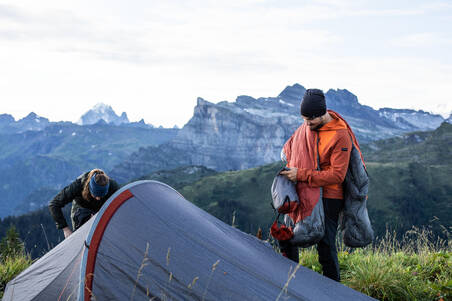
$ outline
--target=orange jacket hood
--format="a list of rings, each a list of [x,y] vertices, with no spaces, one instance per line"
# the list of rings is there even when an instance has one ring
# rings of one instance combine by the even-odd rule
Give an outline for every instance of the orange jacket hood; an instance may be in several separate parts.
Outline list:
[[[328,111],[328,112],[332,118],[332,120],[317,130],[320,131],[327,131],[334,130],[334,131],[338,130],[347,129],[347,123],[342,119],[338,116],[338,114],[333,111],[329,110]]]
[[[338,113],[334,111],[330,110],[328,110],[328,112],[333,118],[334,119],[339,121],[338,124],[338,126],[343,124],[348,131],[353,141],[353,143],[357,150],[359,151],[362,162],[365,167],[366,167],[365,164],[364,159],[357,140],[351,128],[342,116]],[[337,126],[334,124],[330,126]],[[320,130],[322,130],[323,127],[319,129]],[[324,127],[329,124],[329,123],[324,126]]]

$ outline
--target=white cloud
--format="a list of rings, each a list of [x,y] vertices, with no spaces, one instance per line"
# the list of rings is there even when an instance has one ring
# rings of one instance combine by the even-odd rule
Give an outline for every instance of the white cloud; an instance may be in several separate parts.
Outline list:
[[[385,106],[426,108],[440,108],[448,100],[438,91],[444,90],[451,81],[451,59],[447,51],[439,57],[428,47],[420,54],[416,52],[405,55],[405,48],[422,48],[425,44],[449,47],[450,30],[438,31],[409,29],[394,33],[391,25],[376,27],[381,35],[372,54],[360,51],[369,38],[358,35],[358,30],[366,30],[362,20],[368,18],[374,20],[413,20],[450,9],[448,3],[420,1],[409,5],[394,5],[388,2],[377,5],[370,1],[265,1],[261,0],[207,1],[196,0],[151,2],[142,0],[126,3],[119,1],[54,1],[14,0],[0,6],[0,78],[0,98],[7,100],[0,105],[0,111],[25,115],[32,110],[53,120],[75,120],[98,101],[111,104],[117,112],[126,111],[132,121],[144,118],[148,122],[158,125],[173,126],[176,122],[180,127],[191,117],[197,95],[212,101],[234,100],[237,95],[246,94],[257,97],[277,95],[286,85],[296,83],[323,88],[345,88],[356,94],[362,102],[378,107]],[[398,50],[398,54],[388,52],[388,47]]]
[[[441,34],[435,33],[425,32],[427,33],[417,33],[411,34],[394,39],[393,38],[392,45],[400,47],[437,47],[452,46],[452,40],[448,37]]]

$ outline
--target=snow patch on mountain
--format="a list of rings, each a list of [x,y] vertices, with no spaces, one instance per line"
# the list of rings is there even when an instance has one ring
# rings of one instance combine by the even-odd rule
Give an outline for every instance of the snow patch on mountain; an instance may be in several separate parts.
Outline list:
[[[42,130],[50,124],[49,120],[46,118],[39,116],[36,113],[32,112],[25,117],[15,122],[14,121],[8,125],[14,127],[16,132],[34,131],[38,131]]]
[[[257,109],[251,108],[247,108],[249,109],[244,109],[244,111],[250,113],[250,114],[259,116],[265,118],[281,118],[279,117],[288,118],[294,118],[294,116],[289,115],[285,113],[275,112],[264,110]]]
[[[444,120],[441,115],[431,114],[427,112],[420,110],[418,111],[406,109],[399,109],[383,108],[378,111],[380,116],[388,119],[392,121],[397,124],[400,128],[405,129],[409,129],[416,128],[424,130],[432,130],[438,128]]]
[[[81,117],[77,122],[77,124],[82,125],[88,125],[95,124],[102,120],[106,122],[104,123],[117,125],[124,124],[128,124],[129,122],[128,118],[126,113],[124,112],[119,116],[117,115],[110,105],[107,105],[103,103],[98,103],[90,110],[83,115]]]
[[[288,103],[280,99],[279,102],[279,103],[292,107],[294,107],[294,105],[290,103]]]
[[[449,117],[444,121],[449,123],[452,124],[452,111],[449,116]]]

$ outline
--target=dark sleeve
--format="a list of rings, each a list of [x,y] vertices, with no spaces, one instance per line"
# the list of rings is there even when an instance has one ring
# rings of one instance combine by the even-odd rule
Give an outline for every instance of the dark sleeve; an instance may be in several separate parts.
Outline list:
[[[49,210],[56,224],[57,229],[61,229],[68,226],[65,218],[62,212],[62,208],[67,204],[71,202],[76,196],[81,194],[82,186],[81,179],[79,178],[74,181],[74,182],[67,186],[56,195],[49,203]]]
[[[108,180],[110,181],[110,185],[107,197],[105,198],[108,199],[112,195],[118,190],[119,190],[120,187],[116,181],[112,179]]]
[[[113,195],[118,189],[119,191],[120,186],[118,184],[115,180],[110,179],[110,186],[111,186],[110,190]]]

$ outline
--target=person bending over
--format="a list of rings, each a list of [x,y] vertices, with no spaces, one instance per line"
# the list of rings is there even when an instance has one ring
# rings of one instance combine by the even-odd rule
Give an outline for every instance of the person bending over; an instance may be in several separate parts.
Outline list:
[[[91,216],[98,212],[107,199],[119,189],[117,182],[109,178],[103,170],[99,169],[94,169],[81,175],[77,179],[60,191],[49,203],[49,210],[56,224],[57,229],[62,229],[65,238],[69,237],[72,233],[62,212],[62,208],[67,204],[72,202],[71,214],[72,228],[76,230],[89,220]]]

